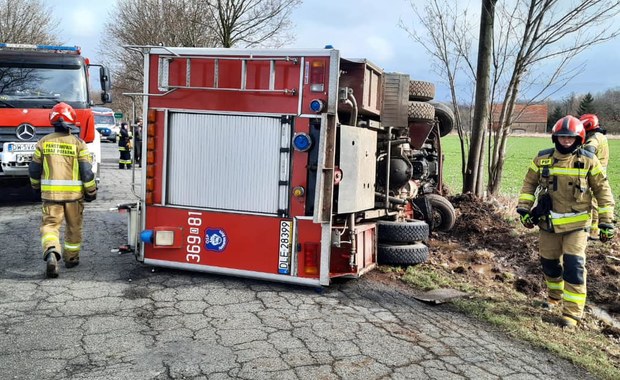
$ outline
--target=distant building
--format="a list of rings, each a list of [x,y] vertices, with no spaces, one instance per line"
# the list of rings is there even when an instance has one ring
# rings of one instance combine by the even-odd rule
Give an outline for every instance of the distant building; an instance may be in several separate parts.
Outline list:
[[[511,128],[512,133],[546,133],[548,110],[547,104],[533,104],[529,105],[519,104],[514,105]],[[491,120],[494,131],[499,127],[499,120],[501,112],[503,108],[503,104],[493,105]]]

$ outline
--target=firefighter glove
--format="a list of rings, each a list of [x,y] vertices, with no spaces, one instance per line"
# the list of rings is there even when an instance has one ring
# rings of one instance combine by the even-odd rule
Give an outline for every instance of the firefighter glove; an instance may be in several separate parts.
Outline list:
[[[95,189],[94,191],[85,193],[84,196],[84,200],[87,202],[91,202],[97,199],[96,198],[97,193]]]
[[[601,242],[606,242],[612,240],[615,235],[615,229],[613,225],[612,224],[604,223],[599,223],[599,238]]]
[[[518,209],[517,207],[517,212],[520,216],[520,220],[524,227],[525,227],[529,229],[534,228],[535,224],[532,218],[532,217],[527,209],[519,207]]]

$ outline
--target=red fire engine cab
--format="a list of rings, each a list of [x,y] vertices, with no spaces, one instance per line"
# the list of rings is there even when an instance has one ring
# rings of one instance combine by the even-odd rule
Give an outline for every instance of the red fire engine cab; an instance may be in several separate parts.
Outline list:
[[[118,206],[129,213],[128,244],[123,248],[134,252],[138,260],[148,265],[253,278],[313,286],[326,286],[336,277],[357,277],[381,264],[414,264],[427,259],[429,228],[448,230],[454,222],[454,209],[442,195],[440,138],[452,129],[452,115],[448,107],[427,102],[435,96],[433,84],[410,80],[409,75],[385,72],[367,60],[344,59],[336,49],[284,50],[188,48],[155,46],[129,46],[144,55],[144,85],[142,97],[144,123],[140,202]]]
[[[75,131],[89,146],[93,161],[93,168],[98,180],[99,163],[101,159],[98,133],[96,131],[91,105],[95,102],[90,91],[89,66],[98,66],[101,89],[101,103],[111,102],[110,87],[110,77],[108,69],[100,65],[92,64],[82,56],[79,47],[71,46],[39,45],[0,43],[0,118],[3,122],[0,126],[0,184],[18,179],[28,179],[28,166],[32,158],[36,142],[45,135],[53,132],[54,128],[49,124],[49,114],[52,107],[59,102],[69,103],[76,111],[79,131]]]

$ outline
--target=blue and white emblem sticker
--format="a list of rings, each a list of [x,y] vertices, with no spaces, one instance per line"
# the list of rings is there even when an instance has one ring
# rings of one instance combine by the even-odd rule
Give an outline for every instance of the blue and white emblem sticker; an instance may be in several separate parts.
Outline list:
[[[218,252],[222,252],[226,248],[227,242],[227,236],[224,230],[220,229],[211,228],[207,228],[205,232],[205,249],[212,251]]]

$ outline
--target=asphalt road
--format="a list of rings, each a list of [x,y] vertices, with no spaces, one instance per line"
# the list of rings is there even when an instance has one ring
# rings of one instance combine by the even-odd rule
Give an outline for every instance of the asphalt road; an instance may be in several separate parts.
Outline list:
[[[110,251],[126,241],[125,216],[107,210],[116,204],[134,200],[130,185],[131,171],[117,169],[116,144],[103,144],[104,160],[99,198],[86,206],[81,264],[72,270],[62,267],[59,279],[45,279],[39,236],[40,206],[32,201],[16,200],[0,205],[0,379],[227,379],[231,378],[262,379],[589,379],[590,375],[549,353],[511,340],[491,327],[468,319],[441,306],[429,306],[415,300],[402,291],[367,278],[342,282],[322,290],[205,274],[150,268],[136,261],[131,254],[120,255]]]

